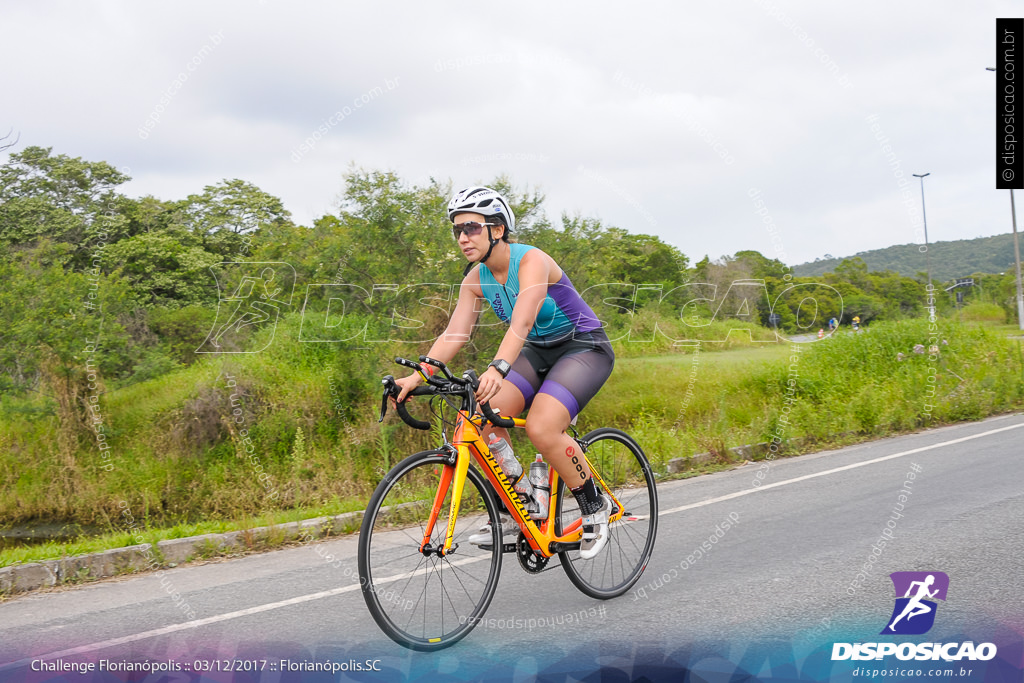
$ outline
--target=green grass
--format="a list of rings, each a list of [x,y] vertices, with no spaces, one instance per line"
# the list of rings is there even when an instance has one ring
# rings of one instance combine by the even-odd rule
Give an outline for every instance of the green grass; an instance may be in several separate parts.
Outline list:
[[[707,368],[726,368],[747,364],[762,364],[767,361],[783,359],[789,352],[788,345],[780,343],[728,349],[715,353],[699,351],[699,363]],[[616,359],[616,371],[635,366],[650,368],[654,370],[667,368],[674,369],[691,366],[693,353],[665,353],[654,355],[620,358]]]
[[[143,543],[155,544],[161,541],[217,533],[245,530],[321,517],[334,516],[347,512],[360,511],[365,507],[365,501],[353,500],[337,501],[317,508],[297,509],[265,513],[255,518],[232,520],[216,520],[194,523],[185,523],[166,528],[150,528],[137,533],[115,532],[102,534],[69,542],[50,542],[0,550],[0,567],[22,563],[28,563],[92,553],[111,549],[127,547]]]
[[[1008,336],[1015,337],[1024,336],[1024,332],[1016,324],[1000,323],[985,323],[984,326],[994,332],[1000,334],[1004,334]]]
[[[1003,308],[995,304],[991,303],[974,302],[963,307],[959,310],[959,315],[964,322],[981,322],[999,324],[1005,323],[1006,319],[1006,313]]]
[[[585,412],[587,425],[628,424],[657,467],[672,458],[702,452],[725,454],[728,448],[745,444],[800,437],[831,444],[840,434],[883,435],[961,420],[974,419],[1020,407],[1024,399],[1021,347],[999,331],[940,320],[936,344],[941,348],[933,363],[927,354],[914,354],[914,345],[931,346],[927,321],[874,324],[869,331],[796,345],[800,350],[792,377],[788,367],[794,344],[694,356],[657,356],[618,360],[613,382],[599,394]],[[788,406],[785,400],[789,379],[794,380],[794,401]]]
[[[700,340],[704,352],[728,351],[743,348],[759,348],[777,345],[778,339],[774,331],[755,324],[732,320],[722,321],[718,320],[706,321],[699,327],[688,327],[680,321],[659,317],[654,310],[645,309],[636,313],[630,329],[608,330],[617,358],[641,358],[665,354],[671,356],[686,352],[692,347],[686,342],[675,342],[674,340]]]
[[[134,544],[120,510],[130,509],[147,542],[265,525],[361,509],[381,476],[403,455],[435,445],[427,434],[407,429],[393,416],[381,426],[375,422],[377,377],[392,370],[387,357],[410,350],[380,347],[369,352],[328,345],[281,343],[259,354],[204,359],[189,368],[107,394],[103,407],[115,453],[113,472],[102,471],[95,445],[84,438],[69,468],[52,436],[58,426],[50,399],[37,395],[0,400],[0,518],[6,527],[48,520],[108,529],[102,537],[1,551],[0,565],[51,558]],[[704,452],[715,452],[720,458],[692,472],[730,467],[727,448],[779,438],[809,437],[820,443],[845,442],[1019,409],[1024,403],[1024,355],[1021,342],[1006,338],[1017,329],[1002,324],[961,325],[944,319],[938,325],[940,353],[933,360],[912,351],[915,344],[931,345],[926,321],[876,323],[867,331],[799,345],[748,343],[706,344],[697,352],[691,347],[624,345],[611,379],[580,417],[580,432],[607,425],[626,429],[638,439],[657,470],[673,458]],[[255,454],[278,494],[273,498],[260,482],[239,430],[247,428]],[[526,460],[534,451],[518,433],[515,448]],[[790,356],[797,355],[796,374],[790,376]],[[229,401],[232,392],[244,396],[236,407]],[[236,387],[225,386],[227,374],[235,378]],[[793,402],[785,401],[792,380]]]

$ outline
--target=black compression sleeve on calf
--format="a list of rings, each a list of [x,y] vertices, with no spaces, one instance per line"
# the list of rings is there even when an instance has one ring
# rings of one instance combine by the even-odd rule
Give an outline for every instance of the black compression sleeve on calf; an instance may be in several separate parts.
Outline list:
[[[595,484],[592,478],[588,478],[585,483],[581,486],[571,490],[578,503],[582,515],[588,515],[599,510],[602,506],[603,502],[599,495]]]

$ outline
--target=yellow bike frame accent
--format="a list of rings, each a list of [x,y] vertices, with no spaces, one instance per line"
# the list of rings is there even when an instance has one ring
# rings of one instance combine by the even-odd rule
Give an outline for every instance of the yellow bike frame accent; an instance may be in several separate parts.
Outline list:
[[[553,515],[557,507],[559,475],[554,468],[549,468],[550,496],[548,517],[538,523],[531,519],[518,494],[490,451],[479,430],[484,424],[483,418],[474,418],[465,411],[460,411],[452,440],[457,452],[455,464],[445,466],[438,492],[427,523],[422,546],[428,542],[450,484],[452,496],[449,506],[449,520],[442,555],[446,555],[451,551],[457,517],[470,460],[475,459],[523,533],[532,548],[544,557],[551,557],[554,553],[549,549],[552,542],[579,542],[582,535],[581,520],[576,520],[566,528],[561,536],[555,535]],[[617,509],[609,518],[609,524],[623,517],[624,507],[605,484],[593,464],[587,459],[592,475],[600,486],[612,499]],[[513,418],[516,429],[525,427],[526,419]]]

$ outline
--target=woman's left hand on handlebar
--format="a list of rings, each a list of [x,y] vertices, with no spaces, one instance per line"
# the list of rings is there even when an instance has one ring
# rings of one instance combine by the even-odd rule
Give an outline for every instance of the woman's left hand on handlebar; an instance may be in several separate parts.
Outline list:
[[[402,402],[410,392],[421,384],[423,381],[419,374],[414,372],[407,377],[396,379],[395,384],[400,388],[400,392],[397,398],[392,399],[393,402]]]
[[[477,400],[481,403],[485,403],[495,396],[501,388],[504,379],[501,374],[496,368],[490,367],[480,376],[476,394]]]

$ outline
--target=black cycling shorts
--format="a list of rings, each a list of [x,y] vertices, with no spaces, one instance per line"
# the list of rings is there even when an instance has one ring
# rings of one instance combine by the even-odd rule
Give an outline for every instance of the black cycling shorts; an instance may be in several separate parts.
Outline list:
[[[536,395],[542,393],[551,395],[569,410],[570,418],[574,418],[597,393],[611,374],[614,364],[614,354],[609,340],[604,330],[599,328],[590,332],[579,332],[565,341],[549,344],[527,341],[506,378],[518,388],[524,397],[526,407],[530,407]]]

